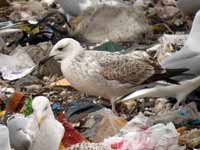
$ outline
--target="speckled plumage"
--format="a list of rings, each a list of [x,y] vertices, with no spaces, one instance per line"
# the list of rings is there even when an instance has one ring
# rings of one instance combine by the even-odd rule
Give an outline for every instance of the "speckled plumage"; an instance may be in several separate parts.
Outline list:
[[[81,91],[90,95],[100,96],[111,100],[123,95],[127,93],[131,88],[135,87],[144,83],[148,83],[156,80],[155,76],[160,76],[166,72],[165,70],[160,67],[157,63],[149,58],[142,55],[132,53],[128,54],[124,54],[114,53],[102,51],[88,51],[84,50],[78,42],[72,39],[66,38],[68,39],[63,39],[56,44],[51,51],[50,55],[61,62],[61,69],[64,76],[71,84],[75,88]]]
[[[92,63],[96,63],[97,66],[94,68],[85,68],[88,69],[92,69],[97,71],[95,72],[102,76],[102,77],[108,81],[110,80],[114,80],[118,81],[123,84],[129,83],[133,85],[131,86],[136,86],[141,84],[157,73],[158,74],[162,74],[164,71],[160,66],[151,60],[143,57],[144,58],[136,56],[138,55],[132,54],[124,54],[114,53],[102,51],[84,51],[77,55],[77,56],[74,61],[72,60],[73,63],[77,63],[80,66],[84,64],[84,62],[89,64]]]

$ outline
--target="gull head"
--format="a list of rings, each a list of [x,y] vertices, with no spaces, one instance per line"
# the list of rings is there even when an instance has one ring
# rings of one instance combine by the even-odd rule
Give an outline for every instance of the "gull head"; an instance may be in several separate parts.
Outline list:
[[[49,100],[46,97],[42,96],[38,96],[34,98],[32,104],[33,114],[36,119],[39,126],[40,126],[43,121],[47,118],[52,116],[53,113],[51,109]]]
[[[75,56],[75,55],[79,54],[79,52],[83,50],[83,49],[79,42],[71,38],[65,38],[61,40],[56,43],[52,49],[49,55],[50,57],[54,57],[55,60],[60,61],[61,61],[66,58]]]
[[[199,51],[198,44],[199,46],[200,32],[200,9],[195,15],[192,25],[192,27],[186,43],[186,46],[187,44],[190,48],[191,49],[195,51],[195,50],[198,51]]]
[[[198,13],[196,13],[193,21],[192,28],[194,27],[196,29],[194,30],[199,29],[200,19],[200,10],[198,11],[196,12]]]

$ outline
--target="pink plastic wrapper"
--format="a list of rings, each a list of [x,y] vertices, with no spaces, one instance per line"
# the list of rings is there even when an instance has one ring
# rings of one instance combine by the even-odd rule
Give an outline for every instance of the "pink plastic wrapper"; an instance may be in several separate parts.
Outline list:
[[[138,115],[130,121],[129,122],[125,127],[121,129],[121,132],[117,135],[113,137],[104,140],[104,145],[109,147],[110,149],[121,150],[183,150],[186,148],[181,146],[177,145],[179,136],[173,123],[168,123],[167,125],[163,124],[157,124],[152,126],[152,120],[142,115]]]

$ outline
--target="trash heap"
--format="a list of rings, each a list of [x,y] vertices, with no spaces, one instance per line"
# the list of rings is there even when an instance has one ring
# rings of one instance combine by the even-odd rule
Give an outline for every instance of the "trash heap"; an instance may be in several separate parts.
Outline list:
[[[200,4],[198,0],[191,1],[187,0],[99,0],[31,0],[26,1],[20,0],[7,1],[3,0],[0,3],[0,119],[0,150],[35,150],[35,141],[45,139],[51,138],[51,135],[40,134],[45,137],[37,137],[27,120],[34,118],[33,100],[38,96],[42,96],[48,99],[53,113],[52,117],[61,123],[64,128],[63,134],[52,135],[62,139],[57,149],[51,150],[186,150],[195,150],[200,149],[200,131],[199,127],[200,123],[200,99],[199,88],[187,96],[185,105],[184,103],[176,109],[172,108],[176,101],[176,99],[169,97],[160,97],[140,98],[122,102],[117,102],[115,106],[117,112],[112,112],[110,101],[100,97],[88,95],[77,90],[72,86],[70,82],[63,77],[59,63],[53,59],[48,59],[49,54],[53,46],[59,41],[64,38],[73,38],[80,42],[82,47],[86,50],[106,51],[116,53],[141,53],[149,55],[159,62],[170,56],[175,52],[181,49],[186,41],[193,22],[193,17],[200,8]],[[19,140],[13,140],[15,130]],[[10,124],[14,127],[10,129]]]

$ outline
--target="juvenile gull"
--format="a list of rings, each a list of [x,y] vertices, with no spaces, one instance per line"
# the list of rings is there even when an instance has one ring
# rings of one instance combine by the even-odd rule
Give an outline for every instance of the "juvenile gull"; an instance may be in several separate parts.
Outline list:
[[[80,15],[86,10],[90,8],[96,8],[100,6],[105,5],[116,7],[124,7],[128,5],[124,4],[124,1],[120,0],[54,0],[58,3],[59,3],[66,13],[68,13],[73,16],[77,16]]]
[[[35,135],[35,138],[29,150],[58,150],[63,136],[64,134],[64,128],[61,123],[56,120],[53,113],[52,109],[51,109],[49,100],[46,97],[42,96],[38,96],[34,98],[32,104],[33,112],[33,116],[36,121],[37,119],[38,126],[39,128]]]
[[[200,26],[199,28],[200,22],[200,11],[198,11],[195,16],[189,36],[187,40],[184,45],[180,51],[178,51],[165,59],[162,63],[161,61],[161,66],[164,68],[170,68],[174,69],[175,68],[179,68],[184,67],[189,68],[189,73],[193,74],[195,76],[182,76],[181,80],[190,77],[192,78],[196,76],[200,75],[200,66],[199,68],[200,62],[200,49],[199,45],[200,39]]]
[[[102,51],[87,51],[83,49],[78,41],[68,38],[66,38],[59,41],[53,48],[50,53],[50,57],[54,57],[58,61],[61,63],[61,70],[64,76],[71,84],[74,88],[90,95],[100,96],[105,98],[111,100],[112,107],[114,111],[114,103],[116,98],[126,93],[134,87],[144,84],[152,82],[158,80],[170,80],[169,77],[182,73],[186,69],[178,69],[166,70],[162,68],[159,64],[148,57],[141,56],[134,54],[124,54],[114,53]]]

